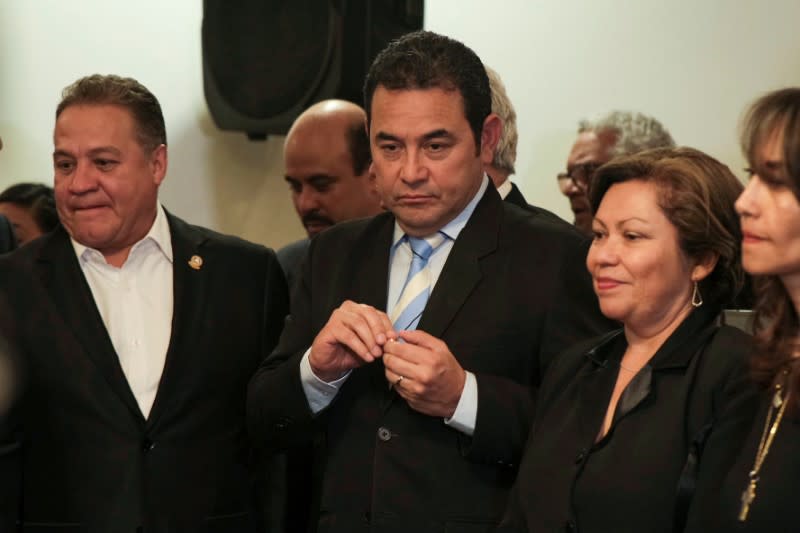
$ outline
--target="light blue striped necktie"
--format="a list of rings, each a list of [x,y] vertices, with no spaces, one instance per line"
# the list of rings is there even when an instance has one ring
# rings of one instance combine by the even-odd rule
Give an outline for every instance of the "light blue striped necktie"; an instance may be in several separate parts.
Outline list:
[[[390,319],[397,330],[414,330],[419,322],[430,294],[431,284],[431,273],[428,267],[428,260],[433,253],[447,238],[443,233],[438,233],[425,239],[406,236],[412,251],[413,256],[406,281],[397,303],[390,314]]]

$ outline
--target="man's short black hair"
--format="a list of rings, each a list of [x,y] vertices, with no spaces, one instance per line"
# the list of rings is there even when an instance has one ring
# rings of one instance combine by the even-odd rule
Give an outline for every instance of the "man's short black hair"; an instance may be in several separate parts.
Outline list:
[[[389,90],[420,89],[437,88],[458,91],[463,99],[465,116],[475,137],[476,148],[480,148],[481,137],[484,121],[491,112],[491,93],[487,74],[479,57],[469,48],[459,41],[428,31],[418,31],[407,34],[392,42],[377,55],[367,74],[364,87],[365,107],[368,123],[371,119],[371,103],[376,88],[381,86]]]
[[[369,141],[363,122],[359,122],[349,127],[347,131],[347,139],[351,157],[354,175],[359,176],[365,172],[371,162],[371,157]]]
[[[133,117],[138,139],[142,147],[149,156],[159,145],[167,143],[164,119],[160,105],[154,94],[138,81],[132,78],[113,75],[94,74],[77,80],[62,91],[62,99],[56,110],[56,120],[67,107],[75,105],[115,105],[127,109]]]

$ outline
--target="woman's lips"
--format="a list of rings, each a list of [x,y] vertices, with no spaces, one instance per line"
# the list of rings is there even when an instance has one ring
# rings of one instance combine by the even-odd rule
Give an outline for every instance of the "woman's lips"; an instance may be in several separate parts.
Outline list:
[[[759,235],[746,231],[744,231],[742,235],[742,242],[745,244],[753,244],[765,241],[765,238]]]
[[[598,290],[609,290],[617,287],[622,284],[622,282],[612,278],[603,277],[595,279],[595,285]]]

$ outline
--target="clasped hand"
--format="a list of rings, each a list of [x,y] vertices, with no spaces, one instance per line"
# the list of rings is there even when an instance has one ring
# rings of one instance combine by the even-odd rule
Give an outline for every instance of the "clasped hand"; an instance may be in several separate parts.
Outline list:
[[[313,341],[309,360],[313,373],[324,381],[330,382],[344,376],[348,371],[383,357],[386,379],[412,408],[426,415],[451,418],[458,404],[466,378],[465,372],[444,342],[420,330],[396,332],[386,314],[370,306],[347,300],[333,312],[329,320]]]

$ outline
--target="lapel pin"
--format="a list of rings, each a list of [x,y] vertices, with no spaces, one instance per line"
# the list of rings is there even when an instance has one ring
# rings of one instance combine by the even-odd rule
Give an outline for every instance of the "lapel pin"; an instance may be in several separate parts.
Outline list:
[[[202,266],[203,262],[203,258],[198,255],[193,255],[188,262],[189,266],[194,269],[199,271]]]

